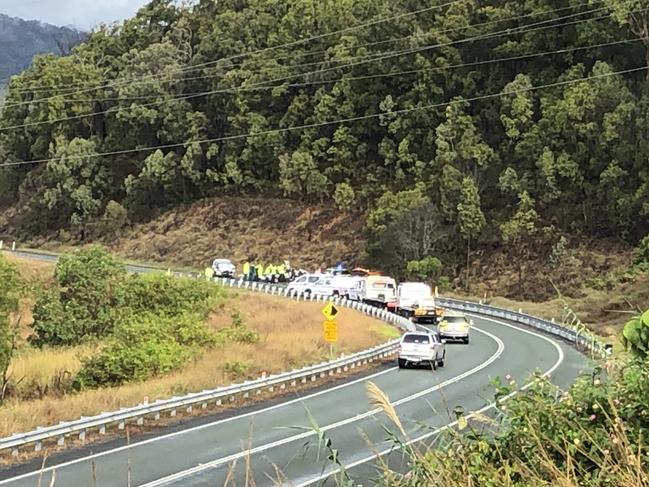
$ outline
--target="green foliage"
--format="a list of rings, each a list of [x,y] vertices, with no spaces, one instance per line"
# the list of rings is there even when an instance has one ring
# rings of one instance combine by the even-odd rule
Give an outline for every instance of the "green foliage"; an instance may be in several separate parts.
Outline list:
[[[101,233],[114,236],[122,229],[129,224],[129,219],[127,210],[120,204],[114,200],[110,200],[107,204],[102,219],[101,224],[102,226]]]
[[[437,279],[442,268],[442,263],[437,257],[429,256],[423,259],[414,261],[409,261],[407,264],[407,274],[417,279],[425,281],[433,281]]]
[[[250,363],[243,361],[229,361],[224,364],[224,369],[230,377],[230,379],[236,381],[247,377],[248,370],[250,369]]]
[[[481,421],[489,424],[485,431],[477,422],[470,423],[460,415],[461,432],[447,434],[443,441],[445,447],[416,455],[408,478],[396,485],[411,486],[435,483],[452,486],[465,485],[469,478],[478,485],[582,485],[588,487],[607,485],[632,485],[640,473],[637,465],[645,464],[649,451],[644,439],[649,422],[646,402],[649,395],[647,362],[632,362],[610,372],[607,379],[597,371],[580,377],[570,389],[563,392],[545,378],[535,376],[532,387],[510,399],[504,399],[519,387],[511,378],[494,380],[496,405],[495,422],[483,416]]]
[[[15,339],[15,332],[14,328],[10,322],[10,313],[18,309],[20,286],[20,282],[18,274],[14,266],[8,263],[2,254],[0,254],[0,374],[7,370],[13,354]],[[4,392],[0,391],[0,397],[4,397]]]
[[[636,265],[649,264],[649,234],[640,241],[634,252],[634,260]]]
[[[623,329],[621,338],[623,345],[633,353],[638,359],[645,360],[649,355],[649,309],[640,316],[633,319],[626,323]]]
[[[35,345],[40,347],[46,344],[55,346],[76,344],[85,340],[102,337],[111,334],[117,321],[123,316],[119,304],[121,287],[127,278],[126,268],[98,246],[85,250],[81,250],[71,255],[64,255],[58,261],[55,272],[56,289],[45,291],[35,304],[33,329],[35,334],[29,340]]]
[[[55,270],[56,289],[46,290],[37,301],[34,310],[34,334],[30,339],[35,346],[49,345],[56,346],[76,344],[80,342],[111,336],[118,326],[142,315],[152,314],[160,319],[175,317],[191,312],[205,315],[223,293],[219,288],[204,281],[195,281],[188,278],[175,278],[159,273],[135,274],[127,275],[125,267],[98,246],[87,250],[79,251],[75,254],[61,257]]]
[[[342,211],[346,211],[350,210],[353,206],[355,202],[356,197],[353,189],[348,183],[342,182],[344,183],[339,183],[336,187],[333,197],[337,207]]]
[[[517,196],[527,194],[538,217],[537,227],[550,223],[561,232],[638,241],[649,226],[649,174],[645,169],[649,151],[649,94],[642,72],[627,71],[647,64],[649,48],[645,42],[621,43],[631,36],[646,39],[646,0],[605,0],[613,16],[564,25],[557,20],[563,15],[582,15],[592,7],[586,3],[561,5],[545,0],[530,2],[452,3],[419,15],[409,15],[419,7],[409,2],[335,0],[310,4],[286,0],[224,1],[197,4],[152,1],[121,26],[102,26],[68,56],[38,56],[29,69],[11,80],[0,116],[0,160],[14,162],[53,159],[46,163],[11,167],[0,173],[0,195],[18,205],[22,230],[28,234],[71,228],[82,238],[88,223],[104,219],[109,234],[125,225],[124,213],[111,200],[125,208],[133,221],[150,217],[152,210],[225,193],[288,197],[368,209],[368,254],[387,270],[404,269],[407,262],[438,254],[451,267],[462,258],[457,236],[497,245],[497,236],[534,240],[509,223]],[[375,226],[389,199],[404,199],[416,187],[431,216],[418,213],[410,230],[398,217]],[[375,18],[397,17],[370,29],[347,29]],[[525,29],[541,11],[547,24],[538,29]],[[429,243],[430,227],[447,239]],[[375,251],[380,239],[389,245],[384,253]],[[425,206],[404,204],[416,214]],[[482,62],[517,57],[516,62]],[[344,28],[345,35],[321,36]],[[237,63],[213,62],[236,57]],[[440,34],[449,27],[460,34]],[[568,5],[571,13],[556,11]],[[445,47],[418,49],[433,44]]]

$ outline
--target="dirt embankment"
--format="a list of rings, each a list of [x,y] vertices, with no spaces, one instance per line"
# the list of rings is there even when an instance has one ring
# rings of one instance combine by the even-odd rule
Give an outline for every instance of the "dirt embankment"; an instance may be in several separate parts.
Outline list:
[[[180,206],[153,216],[149,222],[135,224],[126,229],[116,238],[107,238],[98,242],[123,257],[133,260],[203,268],[216,257],[229,258],[239,264],[249,259],[266,263],[281,262],[287,258],[292,265],[312,269],[324,264],[330,265],[342,259],[353,264],[359,261],[364,245],[362,234],[364,219],[356,215],[342,213],[332,206],[307,204],[285,199],[230,197],[207,198],[189,205]],[[27,244],[36,247],[57,250],[73,245],[78,246],[79,242],[65,241],[56,236],[31,239]],[[10,214],[0,217],[0,233],[10,234]]]

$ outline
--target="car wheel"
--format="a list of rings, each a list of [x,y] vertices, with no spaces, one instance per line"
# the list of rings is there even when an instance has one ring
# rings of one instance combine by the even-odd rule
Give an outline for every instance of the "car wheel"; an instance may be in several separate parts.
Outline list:
[[[464,340],[464,344],[469,344],[470,342],[469,337],[466,337]]]
[[[398,359],[398,366],[401,370],[402,369],[406,368],[406,360],[402,359]]]
[[[445,351],[442,357],[438,362],[438,366],[440,367],[444,367],[445,363]]]

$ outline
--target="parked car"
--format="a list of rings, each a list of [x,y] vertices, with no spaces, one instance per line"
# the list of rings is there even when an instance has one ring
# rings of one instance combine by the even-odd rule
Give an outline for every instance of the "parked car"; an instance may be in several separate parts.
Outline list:
[[[461,341],[468,345],[470,339],[470,328],[473,322],[467,318],[463,313],[454,311],[447,310],[444,314],[439,322],[437,329],[439,334],[443,339]]]
[[[236,273],[236,268],[234,264],[230,260],[226,259],[220,259],[218,258],[213,261],[212,266],[213,271],[215,277],[229,278],[234,278]]]
[[[305,274],[290,282],[287,287],[287,293],[290,295],[297,295],[301,294],[310,295],[313,293],[314,285],[320,280],[326,277],[330,277],[323,274]]]
[[[443,367],[445,363],[445,341],[439,338],[436,333],[430,332],[418,331],[416,332],[407,332],[401,337],[398,358],[398,364],[399,368],[404,368],[412,364],[428,364],[434,371],[439,367]]]
[[[350,292],[360,281],[364,279],[363,277],[347,275],[335,275],[332,280],[332,284],[333,290],[332,295],[336,297],[342,297],[349,298]]]

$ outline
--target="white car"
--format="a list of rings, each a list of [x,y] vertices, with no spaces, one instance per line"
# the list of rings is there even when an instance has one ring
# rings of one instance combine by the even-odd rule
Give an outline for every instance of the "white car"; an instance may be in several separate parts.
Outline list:
[[[306,274],[299,277],[293,281],[288,284],[287,289],[287,295],[298,295],[302,294],[309,295],[313,294],[315,284],[323,278],[330,277],[323,274]]]
[[[445,361],[445,341],[440,339],[435,333],[422,331],[415,332],[406,332],[401,338],[398,357],[398,364],[399,368],[404,368],[411,364],[427,364],[435,371],[438,366],[443,368]]]
[[[236,268],[234,264],[230,260],[226,259],[220,259],[216,258],[212,264],[212,268],[214,272],[214,276],[217,277],[234,278],[236,273]]]
[[[342,297],[349,298],[351,292],[364,277],[355,276],[347,275],[337,275],[332,278],[332,284],[331,282],[333,288],[332,295],[336,297]]]

